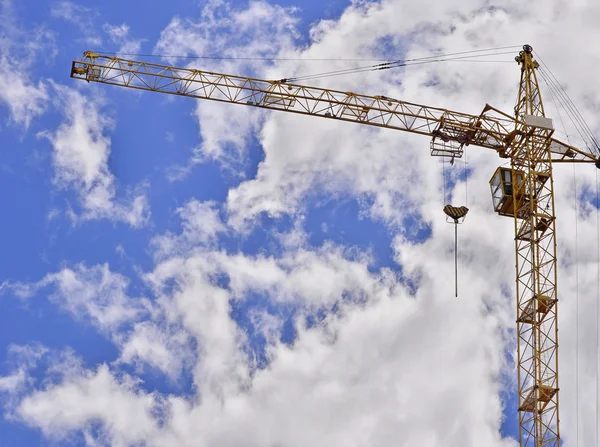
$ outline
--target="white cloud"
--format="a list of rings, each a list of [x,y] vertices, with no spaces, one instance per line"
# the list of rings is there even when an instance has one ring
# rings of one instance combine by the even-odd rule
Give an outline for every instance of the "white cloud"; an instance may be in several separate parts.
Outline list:
[[[60,1],[62,2],[55,3],[51,10],[51,16],[62,19],[79,25],[83,27],[90,24],[90,16],[94,15],[92,10],[84,6],[68,1]]]
[[[5,289],[21,299],[29,299],[48,286],[52,290],[48,298],[76,319],[92,323],[100,331],[119,339],[118,334],[123,325],[136,321],[146,314],[150,307],[148,301],[142,298],[135,299],[128,296],[126,292],[130,282],[120,274],[112,272],[106,264],[88,267],[83,264],[79,264],[72,269],[67,267],[55,273],[49,274],[36,283],[19,283],[5,284]]]
[[[194,376],[202,404],[192,405],[177,398],[170,399],[171,418],[154,441],[156,446],[186,439],[203,440],[208,445],[230,445],[244,441],[249,445],[357,445],[368,440],[373,445],[386,445],[400,431],[414,445],[439,445],[441,438],[450,445],[469,439],[469,445],[515,445],[509,441],[501,441],[497,431],[502,415],[500,399],[503,346],[508,342],[503,330],[510,320],[511,301],[487,293],[490,281],[503,283],[503,269],[486,282],[469,273],[468,280],[473,286],[457,301],[451,298],[452,252],[437,246],[430,248],[441,256],[433,258],[410,244],[405,248],[423,253],[414,261],[425,269],[442,267],[447,270],[425,280],[414,299],[390,272],[368,273],[367,258],[347,259],[338,247],[327,246],[317,253],[295,245],[279,258],[233,255],[207,250],[164,261],[146,278],[163,298],[171,299],[186,328],[195,337],[201,347]],[[301,303],[308,310],[331,305],[346,295],[350,300],[341,303],[338,316],[331,315],[316,328],[307,329],[297,320],[298,337],[291,348],[276,341],[282,322],[271,315],[254,311],[251,316],[254,326],[269,339],[269,367],[250,380],[247,359],[239,354],[246,342],[230,318],[227,302],[232,299],[244,300],[251,293],[266,294],[272,301],[287,300]],[[210,430],[196,425],[192,422],[204,417],[214,418]],[[404,408],[420,408],[418,424]],[[491,314],[481,308],[481,295],[495,311]],[[225,273],[228,289],[214,282]],[[459,417],[453,409],[459,404],[463,410]],[[448,241],[442,239],[434,243],[446,245]],[[425,410],[436,407],[434,414]]]
[[[79,264],[74,270],[65,268],[59,272],[46,276],[39,285],[44,286],[53,286],[54,291],[50,297],[76,318],[89,320],[102,331],[111,332],[116,332],[122,324],[135,320],[145,313],[144,302],[129,298],[125,292],[129,282],[120,275],[110,271],[107,265],[103,265],[90,268]]]
[[[26,380],[26,375],[24,369],[19,369],[8,376],[0,376],[0,392],[14,392],[18,390],[25,384]]]
[[[121,381],[112,375],[107,366],[103,365],[94,372],[88,372],[82,376],[77,376],[67,379],[59,386],[49,386],[46,390],[37,392],[25,398],[18,409],[19,415],[26,421],[35,423],[47,437],[61,439],[64,432],[74,428],[90,429],[96,421],[101,420],[106,431],[100,434],[101,441],[110,440],[110,444],[116,446],[126,446],[145,438],[151,438],[155,431],[152,414],[155,404],[153,397],[135,390],[135,382],[126,376]]]
[[[73,187],[76,191],[83,211],[79,215],[73,214],[75,221],[83,221],[93,219],[108,219],[127,223],[134,228],[145,225],[149,218],[148,200],[141,191],[130,191],[126,200],[115,199],[116,192],[115,179],[109,170],[108,161],[112,142],[107,134],[113,127],[113,120],[101,111],[101,104],[93,99],[86,97],[77,91],[64,86],[54,85],[53,89],[57,94],[56,104],[65,116],[64,121],[55,132],[43,131],[40,136],[48,139],[53,147],[53,162],[55,170],[55,182],[60,188]]]
[[[52,208],[48,213],[46,218],[49,221],[56,219],[60,216],[61,212],[60,210],[56,208]]]
[[[145,39],[130,39],[129,36],[130,27],[126,24],[116,25],[111,25],[107,23],[103,25],[103,30],[110,38],[113,43],[120,45],[118,53],[127,54],[132,54],[139,53],[141,46]]]
[[[219,233],[223,233],[226,229],[220,218],[218,209],[215,203],[211,202],[199,202],[195,200],[191,200],[176,211],[182,220],[182,231],[180,235],[176,235],[169,233],[155,237],[152,241],[156,256],[163,257],[181,253],[194,248],[200,245],[207,245],[215,242]]]
[[[295,28],[298,21],[294,8],[286,8],[261,1],[251,1],[247,9],[237,8],[226,2],[219,0],[212,0],[205,3],[199,20],[175,17],[161,33],[161,37],[154,49],[155,54],[166,55],[215,56],[227,58],[244,57],[276,57],[284,51],[292,51],[298,34]],[[227,165],[237,166],[244,158],[245,150],[250,140],[250,135],[257,131],[261,116],[256,110],[200,101],[196,107],[195,115],[200,126],[200,134],[202,141],[192,157],[191,163],[200,163],[210,159],[216,159]],[[236,60],[212,60],[202,59],[189,65],[196,67],[201,63],[203,69],[235,74],[242,72],[248,75],[263,76],[267,73],[264,61]],[[170,64],[178,62],[177,58],[167,58]]]
[[[159,299],[155,304],[145,298],[131,297],[127,292],[130,283],[127,278],[110,270],[107,264],[88,267],[82,263],[71,268],[66,267],[55,273],[49,274],[36,283],[3,283],[0,292],[10,293],[23,300],[30,299],[48,289],[48,299],[76,320],[84,324],[90,324],[99,332],[112,340],[121,352],[120,357],[117,362],[141,365],[147,364],[158,369],[175,380],[180,374],[183,366],[188,365],[193,354],[188,333],[181,330],[180,317],[173,315],[169,308],[172,304],[163,302]],[[18,372],[4,379],[9,382],[18,379],[26,363],[21,354],[16,361],[19,366]],[[59,365],[76,364],[73,356],[68,352],[66,358],[61,360]],[[81,368],[69,368],[79,373]]]
[[[232,225],[239,229],[253,222],[262,212],[274,217],[298,212],[307,201],[315,198],[315,191],[326,197],[336,197],[340,194],[360,198],[371,215],[398,226],[408,211],[414,211],[414,203],[426,193],[428,201],[439,196],[440,178],[427,149],[428,142],[421,137],[400,135],[395,132],[381,132],[346,124],[271,112],[258,134],[266,156],[255,178],[245,181],[237,188],[230,191],[228,200]],[[460,15],[453,5],[431,6],[436,2],[428,2],[405,9],[394,2],[361,3],[348,9],[339,21],[328,21],[317,24],[312,30],[317,42],[301,53],[302,57],[366,57],[381,51],[377,44],[382,40],[393,40],[398,52],[407,51],[406,58],[430,54],[434,51],[447,52],[454,48],[493,47],[505,45],[509,36],[514,41],[512,15],[518,16],[521,6],[510,4],[505,9],[483,8],[464,6]],[[312,83],[338,90],[390,95],[411,101],[440,106],[477,114],[487,102],[509,111],[513,105],[518,79],[516,64],[472,64],[450,62],[394,71],[383,71],[356,76],[336,77]],[[281,63],[269,72],[292,75],[309,69],[297,62]],[[500,30],[492,39],[486,32],[490,27]],[[413,188],[415,184],[423,185],[431,183],[432,188]],[[293,52],[282,51],[281,56],[294,56]],[[513,56],[500,56],[504,60],[509,62]],[[405,55],[396,53],[389,57],[401,57]],[[399,15],[404,16],[400,22],[394,19]],[[491,161],[491,154],[481,160]],[[238,106],[229,106],[232,111]]]
[[[372,216],[397,225],[408,211],[413,211],[415,200],[439,198],[440,178],[427,149],[428,142],[419,137],[404,136],[392,131],[384,132],[349,124],[271,113],[261,131],[261,142],[266,153],[255,179],[248,180],[229,192],[228,202],[234,227],[240,228],[263,212],[275,217],[295,212],[302,207],[305,200],[315,198],[315,190],[322,196],[336,197],[340,194],[363,198]],[[432,17],[427,7],[421,4],[400,12],[397,2],[358,4],[346,11],[339,22],[326,22],[317,25],[319,41],[303,52],[302,57],[331,57],[342,53],[347,57],[366,57],[378,50],[376,43],[395,35],[397,52],[408,48],[407,58],[440,48],[442,30],[430,32],[420,31],[419,24],[423,21],[435,23],[436,18],[444,18],[446,27],[455,26],[454,36],[472,35],[479,22],[505,24],[506,14],[500,11],[492,15],[484,11],[472,13],[468,22],[452,16],[448,11],[452,6],[436,8]],[[515,92],[516,77],[507,76],[508,68],[501,64],[493,75],[476,65],[468,71],[462,70],[463,65],[448,63],[408,69],[404,72],[380,71],[360,76],[335,77],[313,82],[318,86],[327,86],[337,90],[381,94],[416,102],[447,107],[477,114],[487,102],[500,106],[509,102],[503,92]],[[290,75],[307,68],[289,67]],[[430,79],[443,79],[434,85],[426,85]],[[403,15],[401,22],[389,18]],[[417,34],[410,39],[401,33]],[[471,45],[460,42],[455,47]],[[431,186],[414,188],[414,184]]]
[[[115,445],[144,442],[149,445],[286,445],[388,445],[401,434],[411,445],[436,446],[443,440],[446,444],[503,446],[515,445],[497,434],[502,415],[500,398],[503,351],[507,341],[503,334],[512,303],[489,292],[490,284],[503,284],[503,269],[483,277],[482,272],[464,272],[471,286],[457,301],[451,297],[452,254],[444,237],[428,242],[431,247],[415,247],[398,239],[396,248],[411,276],[417,268],[427,272],[414,298],[391,271],[369,272],[367,255],[348,254],[344,249],[328,243],[318,250],[307,249],[299,229],[293,228],[290,244],[280,235],[284,249],[280,256],[229,254],[203,241],[214,237],[223,225],[212,205],[192,201],[178,211],[182,221],[181,234],[164,236],[179,243],[197,247],[192,251],[165,250],[157,267],[145,276],[157,299],[143,314],[124,293],[128,281],[103,267],[67,269],[47,277],[37,285],[54,286],[53,300],[80,318],[90,319],[99,329],[113,331],[123,322],[134,322],[133,330],[121,338],[119,362],[153,366],[177,380],[183,366],[193,371],[195,398],[191,399],[140,392],[134,378],[100,366],[97,371],[70,367],[64,377],[27,394],[19,403],[16,414],[29,425],[40,428],[47,437],[63,439],[75,430],[86,434],[91,441]],[[232,319],[229,308],[234,300],[241,302],[253,294],[264,295],[271,303],[293,303],[301,309],[295,321],[297,336],[292,347],[278,342],[283,323],[279,317],[265,312],[250,312],[251,323],[266,337],[269,367],[257,371],[247,352],[250,340]],[[311,329],[305,326],[302,316],[337,304],[339,310]],[[494,233],[483,230],[483,238],[493,245]],[[482,297],[495,307],[492,313],[483,309]],[[93,424],[99,424],[99,437],[93,435]],[[211,222],[203,234],[201,222]],[[426,256],[426,252],[439,253],[436,257]]]
[[[158,369],[173,380],[180,379],[183,366],[193,366],[194,355],[189,334],[177,326],[166,325],[162,327],[150,321],[145,321],[135,324],[132,331],[122,344],[119,362],[137,365],[142,368],[146,364]]]
[[[359,300],[363,297],[376,297],[389,286],[387,271],[375,280],[367,270],[369,259],[365,256],[354,261],[347,258],[342,250],[334,246],[327,245],[321,249],[316,251],[299,248],[287,251],[282,258],[276,259],[259,256],[252,258],[241,255],[213,257],[212,265],[220,266],[230,276],[230,287],[235,296],[243,297],[251,290],[259,290],[269,292],[275,301],[292,301],[300,299],[314,306],[332,305],[344,295]]]
[[[41,428],[47,436],[62,437],[74,430],[84,430],[99,421],[104,442],[114,445],[139,442],[155,445],[280,445],[284,446],[321,445],[388,445],[401,434],[408,444],[428,446],[447,445],[473,445],[512,446],[516,443],[500,439],[498,432],[501,416],[499,373],[503,366],[501,325],[495,315],[482,312],[477,288],[457,301],[437,291],[440,285],[432,281],[425,284],[413,298],[389,273],[368,273],[363,262],[346,260],[333,246],[321,254],[292,250],[288,258],[310,258],[287,266],[290,277],[303,276],[306,284],[326,284],[337,275],[319,267],[307,273],[306,268],[322,256],[340,270],[339,284],[351,276],[356,279],[348,286],[360,299],[341,302],[338,315],[331,314],[315,328],[306,328],[301,318],[296,321],[297,337],[292,347],[279,343],[276,335],[282,323],[271,316],[251,315],[257,329],[269,337],[269,367],[251,374],[250,361],[243,352],[247,340],[230,316],[229,303],[243,286],[232,281],[228,291],[211,279],[215,258],[227,263],[226,255],[214,252],[200,253],[163,262],[149,276],[159,294],[199,346],[193,371],[198,400],[145,394],[134,387],[131,377],[111,373],[106,367],[81,373],[24,398],[19,407],[19,415],[30,425]],[[155,362],[154,366],[167,370],[169,343],[148,326],[142,325],[123,350],[121,361],[132,361],[138,356]],[[248,271],[264,271],[265,259],[248,257],[243,268],[238,256],[230,256],[227,274],[245,278]],[[249,282],[248,288],[261,294],[265,284],[276,286],[266,293],[275,301],[283,288],[299,286],[282,275],[276,285],[272,279]],[[314,290],[308,285],[295,291],[296,300],[312,303]],[[136,412],[133,418],[115,413],[114,406]],[[160,420],[152,408],[161,407]],[[127,425],[116,422],[125,417]]]
[[[48,349],[44,346],[40,344],[20,345],[11,344],[5,347],[7,350],[7,362],[11,367],[11,371],[6,375],[0,377],[0,399],[4,408],[4,416],[6,420],[14,419],[14,410],[19,405],[21,397],[26,393],[31,390],[35,381],[30,371],[35,368],[42,358],[48,353]]]
[[[102,44],[102,39],[97,35],[94,24],[94,20],[98,15],[98,11],[96,10],[71,1],[61,1],[54,4],[51,8],[51,16],[71,23],[77,27],[83,36],[79,41],[88,45],[92,45],[97,46]]]
[[[46,104],[49,97],[46,85],[41,81],[36,84],[22,74],[23,65],[19,66],[11,63],[9,59],[5,57],[0,57],[0,101],[7,105],[10,111],[11,120],[18,124],[28,128],[33,118],[44,113],[46,109]]]
[[[280,339],[283,328],[283,323],[281,317],[269,313],[265,311],[260,311],[252,309],[248,313],[251,323],[256,331],[263,336],[267,345],[275,345]]]
[[[103,30],[110,36],[113,41],[117,41],[125,39],[128,35],[129,31],[129,26],[125,24],[119,25],[115,25],[103,24]]]
[[[14,15],[12,2],[4,1],[0,6],[0,32],[2,36],[0,43],[0,102],[8,108],[10,121],[27,129],[33,119],[41,115],[45,112],[49,97],[47,85],[41,80],[36,82],[31,76],[34,62],[42,51],[48,57],[52,57],[54,52],[53,45],[53,35],[44,28],[38,27],[24,31],[21,27]]]

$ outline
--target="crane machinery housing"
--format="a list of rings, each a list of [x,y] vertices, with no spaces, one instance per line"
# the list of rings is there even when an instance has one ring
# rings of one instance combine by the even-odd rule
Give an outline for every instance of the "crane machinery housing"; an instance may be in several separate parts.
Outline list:
[[[515,246],[516,303],[519,439],[521,446],[542,447],[560,447],[558,362],[556,220],[552,171],[554,163],[593,163],[600,169],[599,156],[588,149],[578,148],[554,138],[552,119],[546,118],[536,71],[540,64],[534,59],[532,46],[525,45],[516,58],[521,73],[517,102],[513,114],[508,114],[486,104],[479,116],[402,101],[384,96],[372,96],[295,84],[286,79],[268,80],[155,64],[85,51],[83,58],[72,62],[71,78],[138,89],[309,115],[416,133],[431,137],[430,150],[432,156],[460,158],[465,147],[471,145],[495,150],[500,157],[510,160],[510,167],[499,167],[490,180],[493,208],[501,216],[512,218],[514,222]]]

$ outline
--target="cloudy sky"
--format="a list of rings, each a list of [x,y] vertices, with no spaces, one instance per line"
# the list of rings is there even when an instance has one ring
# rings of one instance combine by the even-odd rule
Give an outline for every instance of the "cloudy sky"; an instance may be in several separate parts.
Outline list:
[[[427,137],[346,123],[84,83],[69,78],[70,64],[86,50],[152,55],[144,60],[272,79],[313,74],[400,59],[510,46],[484,64],[479,60],[439,63],[311,80],[311,85],[392,97],[478,115],[486,102],[511,114],[517,93],[519,69],[513,59],[522,44],[530,43],[564,87],[593,131],[600,135],[600,94],[597,85],[600,6],[593,0],[562,1],[326,0],[182,0],[134,2],[102,1],[1,0],[0,5],[0,341],[0,446],[232,446],[279,447],[470,446],[515,447],[517,443],[513,221],[493,214],[488,182],[496,167],[507,163],[491,151],[472,147],[453,167],[430,155]],[[597,421],[598,179],[594,166],[562,166],[555,168],[559,265],[561,430],[566,446],[595,446]],[[441,211],[446,202],[471,208],[465,223],[459,227],[459,298],[454,297],[454,230]],[[567,117],[542,84],[548,114],[571,144],[579,144]]]

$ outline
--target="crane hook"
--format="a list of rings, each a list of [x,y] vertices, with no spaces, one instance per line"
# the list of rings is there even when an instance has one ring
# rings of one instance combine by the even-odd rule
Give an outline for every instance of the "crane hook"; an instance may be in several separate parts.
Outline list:
[[[454,249],[455,259],[455,297],[458,297],[458,285],[457,248],[457,227],[460,219],[464,220],[469,210],[466,206],[454,207],[448,204],[443,209],[444,213],[448,216],[453,219],[455,227],[455,245]]]

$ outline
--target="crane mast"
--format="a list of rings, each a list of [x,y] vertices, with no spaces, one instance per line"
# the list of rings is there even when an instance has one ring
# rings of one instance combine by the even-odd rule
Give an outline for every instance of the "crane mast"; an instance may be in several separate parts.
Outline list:
[[[83,58],[72,62],[71,78],[138,89],[315,116],[421,134],[431,137],[430,150],[432,156],[460,158],[465,146],[472,145],[495,150],[500,157],[510,159],[510,168],[499,167],[490,181],[494,209],[499,215],[513,218],[515,235],[516,303],[518,382],[518,407],[520,431],[520,445],[524,447],[560,447],[558,365],[557,274],[554,196],[552,170],[553,163],[594,163],[600,168],[599,156],[553,138],[552,120],[546,118],[536,73],[538,66],[531,46],[526,45],[516,58],[521,70],[518,99],[512,116],[488,105],[477,115],[411,103],[383,96],[372,96],[294,84],[285,79],[267,80],[143,62],[85,52]]]
[[[520,433],[521,446],[560,446],[558,387],[557,275],[554,198],[551,154],[547,142],[552,132],[549,121],[534,117],[545,117],[544,109],[535,70],[539,64],[532,58],[532,48],[526,45],[516,60],[521,65],[521,76],[518,99],[515,109],[515,120],[537,122],[538,126],[528,131],[527,125],[517,124],[515,128],[527,134],[520,143],[511,146],[508,154],[511,160],[514,207],[516,270],[517,326],[518,381]]]

